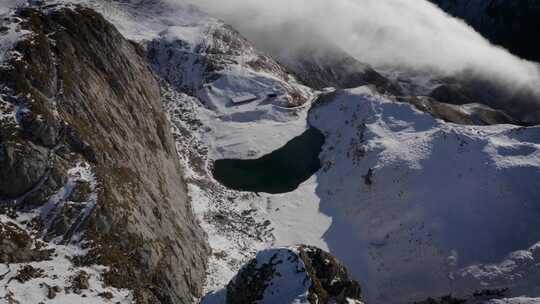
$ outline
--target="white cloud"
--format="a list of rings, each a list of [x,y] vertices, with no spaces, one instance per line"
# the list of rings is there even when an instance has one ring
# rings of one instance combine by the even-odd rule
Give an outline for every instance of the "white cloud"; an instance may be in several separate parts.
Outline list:
[[[498,47],[494,46],[462,21],[451,17],[426,0],[242,0],[168,0],[172,1],[190,1],[212,14],[235,26],[243,34],[263,48],[287,50],[303,44],[316,44],[325,40],[337,45],[358,59],[378,67],[386,66],[411,68],[417,70],[434,70],[445,76],[449,76],[464,72],[471,73],[482,78],[497,82],[515,91],[528,90],[540,99],[540,73],[538,65],[521,59]]]

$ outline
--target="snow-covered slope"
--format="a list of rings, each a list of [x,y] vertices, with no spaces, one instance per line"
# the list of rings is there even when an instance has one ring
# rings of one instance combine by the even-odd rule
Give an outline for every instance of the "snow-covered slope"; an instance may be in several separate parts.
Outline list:
[[[231,263],[245,261],[254,251],[268,246],[308,243],[328,250],[344,261],[356,278],[360,279],[369,302],[396,303],[452,293],[466,297],[478,289],[510,288],[512,295],[539,296],[535,286],[538,277],[537,254],[534,245],[540,238],[535,229],[538,225],[539,154],[538,127],[525,128],[503,125],[482,127],[457,125],[445,123],[417,110],[408,103],[398,103],[365,87],[323,96],[309,115],[310,123],[325,133],[327,142],[321,157],[323,169],[293,192],[274,195],[263,193],[257,195],[226,190],[213,180],[207,169],[218,149],[233,157],[250,157],[227,145],[228,139],[219,138],[214,126],[208,121],[196,120],[194,133],[198,149],[203,146],[202,163],[199,155],[186,161],[203,171],[189,189],[218,255],[212,258],[209,289],[218,287],[230,278],[239,264]],[[206,111],[195,99],[186,97],[172,102],[193,105],[192,110],[184,108],[175,112],[198,116],[198,111]],[[250,234],[258,235],[261,223],[271,235],[253,238]],[[254,136],[249,127],[236,136]],[[224,122],[218,127],[234,129],[234,123]],[[183,151],[195,150],[189,140]],[[247,228],[255,229],[247,234],[239,233]],[[256,221],[242,220],[247,214]],[[295,136],[293,124],[288,138]],[[260,126],[260,122],[252,121],[249,126]],[[220,142],[224,146],[216,147],[213,142]],[[178,117],[178,122],[192,120]]]
[[[58,224],[57,213],[63,212],[64,207],[71,209],[77,220],[72,223],[66,221],[67,229],[75,232],[82,223],[87,220],[97,203],[97,182],[90,163],[79,163],[68,171],[68,182],[51,196],[46,204],[37,208],[19,211],[14,207],[3,206],[0,215],[0,231],[1,241],[0,258],[4,263],[0,271],[0,303],[38,303],[42,302],[55,303],[102,303],[106,301],[112,301],[116,303],[133,303],[133,295],[130,290],[113,288],[104,284],[104,277],[109,268],[102,265],[85,265],[77,261],[84,259],[90,250],[88,242],[81,244],[75,242],[83,236],[79,232],[72,236],[73,241],[55,235]],[[83,195],[77,185],[88,183],[90,192]],[[46,229],[40,233],[34,226],[43,221]]]
[[[387,302],[396,301],[396,296],[409,300],[438,293],[443,294],[451,292],[461,294],[484,288],[503,288],[505,273],[490,271],[490,281],[474,275],[465,284],[463,275],[451,274],[463,268],[478,264],[491,264],[503,259],[511,252],[528,248],[540,240],[539,226],[540,170],[540,127],[522,128],[506,125],[483,127],[460,126],[443,123],[415,110],[410,105],[391,102],[363,88],[338,93],[323,100],[311,111],[310,122],[328,136],[321,158],[325,169],[318,173],[317,194],[321,201],[321,212],[331,215],[343,216],[343,222],[331,225],[324,237],[330,250],[339,257],[360,277],[371,299]],[[528,292],[539,293],[534,287],[539,269],[534,262],[520,269],[522,278],[506,282],[517,295]],[[484,269],[495,269],[486,265]]]
[[[232,214],[249,214],[261,222],[268,220],[273,237],[262,242],[242,242],[250,248],[307,243],[326,249],[344,261],[356,278],[360,279],[368,302],[398,303],[451,293],[467,297],[477,290],[486,289],[510,288],[510,295],[538,296],[536,285],[539,271],[535,244],[540,238],[535,229],[538,225],[539,167],[538,127],[524,128],[507,125],[481,127],[450,124],[437,120],[406,103],[397,103],[364,87],[323,96],[309,115],[310,123],[324,132],[327,140],[321,159],[324,168],[293,192],[274,195],[263,193],[257,195],[226,191],[234,204],[212,202],[216,194],[226,190],[208,191],[199,183],[190,187],[203,214],[227,211],[221,221],[235,223],[229,229],[243,229],[242,224]],[[214,247],[229,250],[230,257],[219,256],[214,261],[213,286],[219,287],[219,280],[227,280],[234,271],[227,261],[246,258],[250,254],[235,254],[238,242],[233,232],[222,233],[214,221],[209,220]],[[216,134],[209,128],[199,144],[205,146]],[[203,179],[215,184],[207,173]]]
[[[200,98],[210,109],[218,109],[222,112],[236,112],[226,109],[244,102],[266,103],[280,105],[285,107],[302,105],[307,100],[306,93],[294,85],[294,80],[283,68],[270,58],[256,51],[253,46],[231,27],[216,21],[207,28],[185,28],[179,29],[175,27],[167,29],[161,37],[151,42],[147,47],[148,56],[158,74],[183,91],[188,92]]]

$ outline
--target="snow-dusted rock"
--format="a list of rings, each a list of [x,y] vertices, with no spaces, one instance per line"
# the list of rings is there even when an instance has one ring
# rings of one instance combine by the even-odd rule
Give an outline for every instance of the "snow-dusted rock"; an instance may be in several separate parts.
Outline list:
[[[160,37],[149,43],[147,47],[148,57],[158,74],[183,91],[199,98],[207,107],[225,112],[231,107],[236,105],[235,100],[241,99],[245,96],[251,96],[247,101],[257,104],[264,102],[287,107],[299,106],[305,103],[309,95],[300,88],[286,70],[269,57],[264,55],[256,50],[253,45],[232,28],[216,21],[210,21],[205,27],[192,29],[199,37],[194,45],[184,37],[187,33],[170,28]]]
[[[0,66],[0,211],[1,234],[6,237],[0,244],[0,258],[8,263],[0,269],[0,301],[11,303],[102,303],[108,301],[115,303],[188,303],[201,294],[208,252],[205,236],[196,219],[189,203],[169,123],[161,108],[159,85],[140,47],[124,38],[115,27],[93,10],[70,4],[36,1],[37,6],[22,6],[0,22],[10,24],[15,20],[14,30],[0,31],[0,47],[10,46]],[[11,35],[18,30],[25,34]]]
[[[513,119],[503,111],[493,109],[484,105],[476,103],[463,104],[459,105],[441,102],[428,96],[408,96],[404,97],[396,97],[397,101],[410,103],[416,107],[417,109],[430,114],[435,118],[441,119],[447,122],[466,125],[485,125],[508,124],[514,123],[514,119]]]
[[[235,304],[264,303],[337,303],[341,304],[360,303],[361,297],[361,292],[359,284],[349,278],[347,270],[336,258],[318,248],[307,246],[294,246],[296,247],[271,249],[259,252],[253,260],[246,264],[232,280],[227,287],[227,303]]]

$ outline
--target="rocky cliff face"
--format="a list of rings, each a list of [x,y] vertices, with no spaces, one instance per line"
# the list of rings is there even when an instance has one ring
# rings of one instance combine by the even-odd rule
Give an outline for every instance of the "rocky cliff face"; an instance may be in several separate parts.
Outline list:
[[[520,1],[508,0],[492,0],[486,1],[464,0],[430,0],[452,15],[463,19],[492,42],[501,45],[516,54],[529,60],[540,61],[540,43],[534,38],[540,28],[540,2],[533,0],[524,0]]]
[[[3,28],[17,27],[28,34],[16,44],[3,64],[0,74],[0,189],[3,232],[9,233],[13,241],[1,244],[0,257],[7,262],[16,258],[23,262],[47,259],[48,253],[38,249],[46,247],[53,251],[55,245],[75,245],[83,247],[84,255],[69,256],[76,267],[89,267],[94,264],[109,266],[101,277],[107,286],[131,291],[131,297],[139,303],[190,303],[201,291],[208,251],[204,234],[194,217],[189,203],[168,121],[161,110],[159,85],[147,64],[142,50],[136,45],[124,39],[113,26],[92,10],[74,6],[39,8],[24,8],[5,20]],[[31,241],[23,242],[29,236],[33,236]],[[28,253],[20,256],[22,248]]]

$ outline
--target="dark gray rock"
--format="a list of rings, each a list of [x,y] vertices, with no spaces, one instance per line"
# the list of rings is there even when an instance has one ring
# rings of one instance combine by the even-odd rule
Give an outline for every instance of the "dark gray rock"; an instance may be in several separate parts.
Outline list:
[[[87,181],[76,181],[74,187],[69,195],[67,199],[70,201],[79,203],[87,201],[93,190],[91,187],[90,183]]]
[[[24,111],[19,116],[19,121],[22,127],[24,135],[28,138],[33,142],[41,145],[47,147],[51,147],[55,146],[58,140],[58,132],[59,128],[56,121],[52,118],[47,119],[36,115],[30,111]]]
[[[444,84],[435,88],[429,95],[431,97],[437,100],[437,101],[449,104],[458,105],[466,104],[475,102],[475,98],[473,93],[469,92],[466,88],[458,84]]]
[[[94,163],[97,161],[96,157],[96,153],[92,147],[86,142],[82,139],[80,135],[76,129],[68,125],[64,126],[65,138],[67,144],[73,152],[80,153],[84,156],[84,158],[90,162]]]
[[[498,114],[503,114],[509,118],[507,122],[511,122],[515,124],[526,125],[536,124],[540,122],[540,104],[538,98],[530,89],[526,88],[519,90],[512,90],[505,86],[465,73],[452,79],[441,79],[442,84],[437,87],[428,95],[439,102],[445,103],[451,105],[461,105],[475,103],[479,103],[494,110],[494,112],[498,112],[496,119],[506,119]],[[486,116],[491,116],[486,112],[480,114]]]
[[[48,169],[48,159],[49,151],[45,148],[37,146],[30,142],[9,142],[0,145],[0,196],[8,198],[15,198],[20,196],[29,191],[38,184],[45,175]]]
[[[53,154],[51,154],[48,162],[49,168],[37,187],[26,193],[20,202],[21,206],[32,207],[41,206],[47,202],[51,196],[67,183],[67,171],[69,168],[70,163]]]
[[[342,263],[329,253],[312,246],[299,246],[300,258],[304,261],[307,270],[313,282],[310,292],[310,301],[313,303],[329,303],[346,304],[350,303],[347,299],[359,301],[362,299],[361,288],[358,282],[350,278],[347,269]]]

